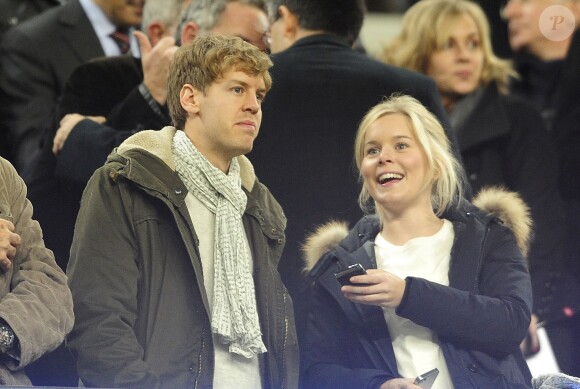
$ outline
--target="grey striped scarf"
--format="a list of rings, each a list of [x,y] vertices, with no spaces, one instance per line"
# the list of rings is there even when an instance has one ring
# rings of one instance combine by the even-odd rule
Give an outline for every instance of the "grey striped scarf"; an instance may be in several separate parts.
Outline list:
[[[229,351],[249,358],[259,353],[267,352],[262,340],[255,296],[254,282],[249,268],[250,256],[246,246],[242,218],[247,202],[247,198],[241,186],[240,168],[237,159],[233,158],[227,175],[210,163],[194,146],[183,131],[177,131],[173,139],[172,150],[177,173],[189,191],[194,195],[216,216],[215,233],[214,300],[211,318],[212,331],[219,341],[229,346]]]

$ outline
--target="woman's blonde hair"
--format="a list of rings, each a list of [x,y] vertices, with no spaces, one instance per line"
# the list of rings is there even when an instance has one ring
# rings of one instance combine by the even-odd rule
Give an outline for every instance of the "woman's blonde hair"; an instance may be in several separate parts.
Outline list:
[[[484,60],[481,81],[484,86],[495,81],[502,93],[507,93],[510,76],[516,78],[517,74],[512,68],[510,61],[498,58],[493,52],[491,42],[489,24],[485,14],[478,4],[466,0],[423,0],[410,7],[403,17],[401,32],[395,39],[384,47],[381,56],[381,60],[387,63],[426,74],[429,59],[434,52],[444,47],[458,19],[465,15],[469,16],[477,26]]]
[[[418,101],[412,97],[404,95],[394,95],[370,109],[361,121],[355,139],[354,150],[355,162],[359,172],[364,157],[365,137],[370,126],[385,115],[402,114],[408,118],[412,132],[426,157],[429,170],[428,176],[431,181],[431,203],[434,211],[439,216],[449,207],[453,204],[458,204],[460,197],[463,192],[464,179],[461,166],[451,150],[450,143],[443,128],[435,116],[430,112]],[[371,197],[364,182],[359,197],[359,204],[362,210],[366,213],[370,212],[369,203]],[[380,210],[376,203],[374,203],[375,209]],[[379,210],[379,217],[384,218]],[[362,181],[360,174],[358,178]]]

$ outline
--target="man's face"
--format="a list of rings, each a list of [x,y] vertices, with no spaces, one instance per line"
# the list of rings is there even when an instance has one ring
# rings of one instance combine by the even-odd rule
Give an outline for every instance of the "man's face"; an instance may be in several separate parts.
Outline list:
[[[266,13],[254,6],[240,3],[235,1],[227,4],[225,9],[219,18],[216,24],[209,32],[227,36],[237,36],[259,48],[262,52],[270,48],[267,41],[268,31],[268,19]]]
[[[503,11],[503,15],[508,21],[509,42],[512,49],[517,52],[526,49],[533,53],[540,49],[546,38],[542,33],[540,29],[540,16],[543,11],[551,5],[559,3],[554,0],[509,0],[506,5]]]
[[[196,90],[194,99],[195,103],[194,115],[190,115],[185,126],[185,132],[202,154],[213,164],[222,170],[227,169],[232,158],[248,153],[252,150],[254,140],[258,134],[262,116],[261,105],[266,93],[266,87],[262,76],[252,76],[240,71],[231,70],[225,73],[222,77],[211,84],[204,93]]]
[[[95,0],[95,2],[103,11],[107,16],[111,22],[117,26],[123,27],[134,26],[140,26],[142,18],[143,8],[145,0]]]

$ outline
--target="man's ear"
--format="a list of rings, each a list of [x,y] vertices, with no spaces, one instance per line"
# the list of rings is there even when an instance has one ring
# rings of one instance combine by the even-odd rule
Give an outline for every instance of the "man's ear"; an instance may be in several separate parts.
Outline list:
[[[147,26],[147,30],[146,32],[150,40],[152,46],[155,46],[159,41],[159,40],[163,38],[166,32],[165,28],[161,23],[157,22],[153,22]]]
[[[199,26],[194,22],[187,22],[183,27],[181,35],[181,41],[182,45],[184,45],[192,41],[195,37],[199,35]]]
[[[180,92],[180,103],[183,109],[189,114],[195,115],[199,113],[200,109],[200,100],[202,92],[198,90],[190,84],[184,84]]]
[[[298,17],[288,9],[284,4],[279,7],[279,13],[280,13],[283,25],[283,33],[284,37],[292,42],[296,40],[296,36],[299,28],[300,27],[298,23]]]

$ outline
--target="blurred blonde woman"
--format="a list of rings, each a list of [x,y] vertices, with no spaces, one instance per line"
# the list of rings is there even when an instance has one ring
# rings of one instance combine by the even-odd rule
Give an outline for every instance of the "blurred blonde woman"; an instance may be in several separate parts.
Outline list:
[[[575,352],[566,345],[574,330],[568,329],[566,312],[573,311],[569,307],[579,306],[580,286],[564,267],[563,238],[565,234],[563,207],[557,188],[557,163],[551,140],[540,115],[532,105],[517,97],[507,94],[510,77],[515,75],[509,63],[496,57],[492,51],[488,23],[479,5],[465,0],[424,0],[417,3],[407,11],[403,18],[401,33],[384,48],[382,59],[386,62],[423,73],[432,77],[436,84],[456,134],[467,175],[474,194],[484,187],[501,185],[520,194],[530,207],[534,224],[534,237],[528,257],[534,292],[534,312],[547,329],[554,343],[556,334],[566,334],[556,347],[556,355],[563,362]],[[538,349],[534,317],[528,351],[532,353]]]

